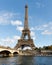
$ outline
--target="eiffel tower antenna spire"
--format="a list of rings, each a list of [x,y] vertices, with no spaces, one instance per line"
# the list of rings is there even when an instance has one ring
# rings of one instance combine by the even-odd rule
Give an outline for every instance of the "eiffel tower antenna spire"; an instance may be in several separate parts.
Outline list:
[[[28,5],[25,5],[25,18],[24,25],[24,29],[28,29]]]

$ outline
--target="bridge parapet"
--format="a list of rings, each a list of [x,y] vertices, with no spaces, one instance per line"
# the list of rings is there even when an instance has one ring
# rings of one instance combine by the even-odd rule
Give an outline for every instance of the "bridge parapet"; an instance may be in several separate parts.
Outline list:
[[[12,53],[17,52],[18,53],[20,51],[10,48],[5,47],[1,46],[3,47],[0,46],[0,52],[5,51],[5,50],[11,52]]]

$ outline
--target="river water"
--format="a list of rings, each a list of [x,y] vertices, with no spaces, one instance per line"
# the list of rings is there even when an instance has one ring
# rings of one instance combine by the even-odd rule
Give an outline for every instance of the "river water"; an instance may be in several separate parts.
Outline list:
[[[45,56],[40,57],[36,56],[38,57],[32,56],[19,56],[15,57],[8,57],[0,58],[0,65],[52,65],[52,56],[48,57],[49,56],[45,57]]]

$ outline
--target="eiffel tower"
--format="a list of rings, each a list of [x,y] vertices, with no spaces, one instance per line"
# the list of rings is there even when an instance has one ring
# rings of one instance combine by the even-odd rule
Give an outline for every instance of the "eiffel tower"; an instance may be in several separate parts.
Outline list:
[[[32,47],[30,48],[33,49],[35,48],[34,42],[33,44],[33,39],[31,39],[30,32],[28,25],[28,6],[26,4],[25,9],[25,18],[24,25],[24,29],[22,31],[22,35],[20,40],[19,38],[17,45],[16,43],[15,49],[17,49],[21,47],[22,48],[24,48],[26,46]]]

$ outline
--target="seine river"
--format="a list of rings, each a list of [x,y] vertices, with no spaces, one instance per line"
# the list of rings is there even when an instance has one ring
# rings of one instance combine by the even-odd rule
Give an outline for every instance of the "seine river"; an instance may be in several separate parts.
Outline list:
[[[10,57],[0,58],[0,65],[52,65],[52,57],[51,56],[49,57],[47,56],[46,58],[45,56],[43,57],[44,56],[40,57],[36,56],[38,57],[32,56],[19,56],[15,57]]]

